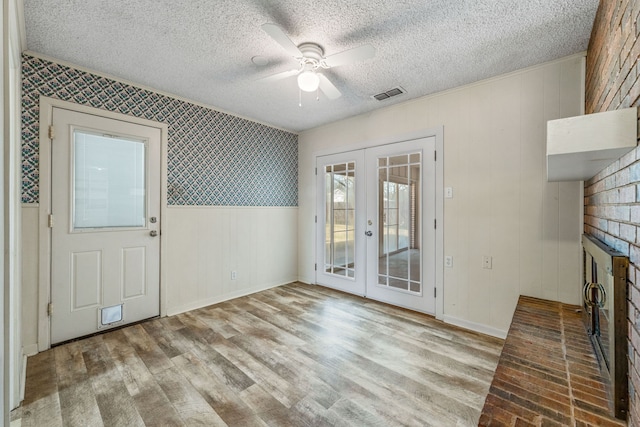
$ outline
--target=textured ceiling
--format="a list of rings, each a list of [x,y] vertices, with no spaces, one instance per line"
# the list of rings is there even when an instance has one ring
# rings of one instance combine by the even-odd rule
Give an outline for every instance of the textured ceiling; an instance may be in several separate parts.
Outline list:
[[[301,131],[340,119],[583,51],[587,46],[598,0],[191,0],[23,0],[28,50],[56,58],[209,105],[239,115],[293,131]],[[333,102],[321,94],[318,102],[313,94],[303,93],[302,107],[297,106],[299,93],[294,77],[274,82],[258,81],[262,77],[297,67],[295,60],[260,28],[263,23],[276,23],[284,29],[294,43],[317,42],[328,55],[365,44],[373,45],[377,52],[375,57],[362,62],[331,69],[323,72],[344,95]],[[407,93],[382,102],[374,100],[371,96],[400,85]],[[256,66],[251,59],[261,55],[270,61],[267,66]]]

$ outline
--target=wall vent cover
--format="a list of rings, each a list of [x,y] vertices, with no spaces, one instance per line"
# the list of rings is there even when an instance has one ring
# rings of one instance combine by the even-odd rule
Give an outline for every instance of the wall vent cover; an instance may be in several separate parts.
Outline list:
[[[400,87],[396,87],[394,88],[389,90],[372,96],[378,101],[382,101],[401,94],[405,93],[404,89]]]

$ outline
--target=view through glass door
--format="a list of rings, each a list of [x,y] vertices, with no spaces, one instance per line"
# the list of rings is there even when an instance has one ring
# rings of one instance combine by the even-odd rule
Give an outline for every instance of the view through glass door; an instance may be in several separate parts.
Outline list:
[[[364,150],[337,154],[318,158],[317,165],[318,214],[316,218],[317,225],[318,259],[316,265],[317,283],[351,293],[364,295],[366,274],[365,265],[364,215],[365,203],[364,179],[365,175]]]
[[[436,239],[433,225],[435,221],[435,136],[318,158],[318,214],[317,283],[422,312],[435,313],[435,273]]]
[[[367,237],[367,270],[366,293],[367,297],[423,312],[435,314],[435,299],[433,290],[435,286],[435,163],[434,159],[435,137],[430,137],[367,149],[367,223],[372,235]]]

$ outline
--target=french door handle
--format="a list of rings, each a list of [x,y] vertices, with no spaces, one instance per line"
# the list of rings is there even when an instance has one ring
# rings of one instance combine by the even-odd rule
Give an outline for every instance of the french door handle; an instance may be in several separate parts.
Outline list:
[[[149,234],[150,234],[151,237],[156,237],[158,234],[156,230],[151,230]]]
[[[366,236],[371,237],[373,233],[371,232],[373,231],[366,231],[365,234]]]

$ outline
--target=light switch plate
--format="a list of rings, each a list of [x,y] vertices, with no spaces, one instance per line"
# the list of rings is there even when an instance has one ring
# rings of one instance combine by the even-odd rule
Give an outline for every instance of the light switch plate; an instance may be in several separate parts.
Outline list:
[[[445,198],[453,198],[453,188],[451,187],[446,187],[445,190]]]
[[[453,257],[451,256],[445,256],[444,261],[445,259],[445,267],[452,268],[453,266]]]

